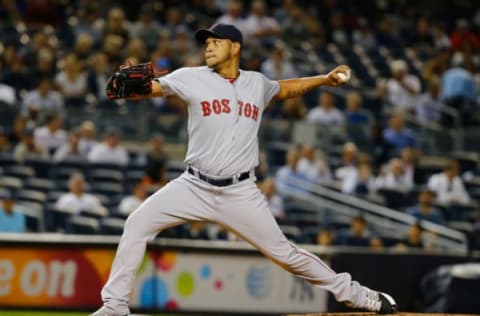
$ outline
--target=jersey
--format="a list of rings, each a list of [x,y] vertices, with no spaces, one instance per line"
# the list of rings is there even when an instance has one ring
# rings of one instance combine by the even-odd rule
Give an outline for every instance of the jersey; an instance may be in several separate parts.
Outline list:
[[[257,72],[240,70],[239,76],[232,82],[224,78],[208,67],[202,66],[181,68],[163,77],[157,78],[161,85],[165,96],[177,95],[188,104],[188,147],[185,162],[189,165],[208,175],[215,176],[230,176],[251,170],[258,165],[258,139],[257,135],[263,111],[280,89],[278,82],[267,79],[263,74]]]

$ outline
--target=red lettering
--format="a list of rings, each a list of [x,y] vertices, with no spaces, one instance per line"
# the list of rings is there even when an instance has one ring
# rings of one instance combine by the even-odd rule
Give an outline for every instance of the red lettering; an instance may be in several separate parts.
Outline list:
[[[257,121],[259,110],[259,108],[257,106],[253,105],[253,110],[252,119],[256,121]]]
[[[209,116],[211,113],[210,103],[207,101],[202,101],[201,103],[203,114],[203,116]]]
[[[223,106],[222,111],[222,112],[226,113],[230,113],[231,112],[231,108],[229,106],[229,101],[231,100],[227,99],[222,99],[221,102]]]
[[[220,100],[214,99],[212,103],[212,107],[215,114],[220,114],[221,112],[221,105],[219,101]]]
[[[238,113],[241,117],[242,113],[243,105],[244,105],[242,101],[239,100],[238,102],[239,108],[239,113]]]
[[[251,103],[246,103],[245,106],[244,113],[246,117],[250,117],[252,112],[252,108],[250,104]]]

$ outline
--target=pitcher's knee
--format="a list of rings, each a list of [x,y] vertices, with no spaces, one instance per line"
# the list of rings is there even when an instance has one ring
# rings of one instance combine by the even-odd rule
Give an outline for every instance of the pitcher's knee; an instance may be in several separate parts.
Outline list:
[[[125,235],[127,235],[132,238],[138,237],[139,238],[149,238],[152,233],[149,229],[148,220],[146,223],[145,220],[140,216],[138,216],[138,213],[132,213],[127,219],[124,226],[123,233]]]
[[[301,254],[294,246],[289,244],[288,246],[278,249],[274,249],[267,255],[270,257],[281,266],[288,271],[295,273],[300,273],[307,270],[310,263],[309,258]]]

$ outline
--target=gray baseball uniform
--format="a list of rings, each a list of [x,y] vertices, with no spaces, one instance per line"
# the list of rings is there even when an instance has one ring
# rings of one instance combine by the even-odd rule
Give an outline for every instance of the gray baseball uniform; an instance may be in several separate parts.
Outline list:
[[[256,185],[253,170],[258,162],[258,144],[257,135],[263,110],[279,91],[279,83],[269,80],[260,73],[241,70],[236,80],[227,80],[207,67],[180,68],[164,77],[158,79],[165,95],[175,94],[188,103],[188,128],[189,138],[186,162],[189,167],[187,171],[151,196],[128,218],[107,283],[102,291],[102,298],[106,307],[120,315],[128,314],[128,299],[132,289],[135,274],[143,257],[147,241],[151,240],[162,230],[192,220],[208,220],[226,227],[247,241],[269,258],[287,270],[332,293],[338,301],[347,302],[354,306],[363,306],[365,299],[365,290],[346,273],[337,274],[316,256],[290,243],[281,231],[267,206],[266,200]]]

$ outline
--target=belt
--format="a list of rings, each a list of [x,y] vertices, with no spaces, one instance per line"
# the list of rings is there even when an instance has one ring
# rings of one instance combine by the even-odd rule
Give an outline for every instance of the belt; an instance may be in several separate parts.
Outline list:
[[[231,185],[247,179],[251,176],[249,171],[241,173],[235,176],[227,178],[215,179],[207,176],[198,171],[195,170],[189,166],[187,168],[188,173],[189,173],[208,183],[213,185],[222,187]]]

